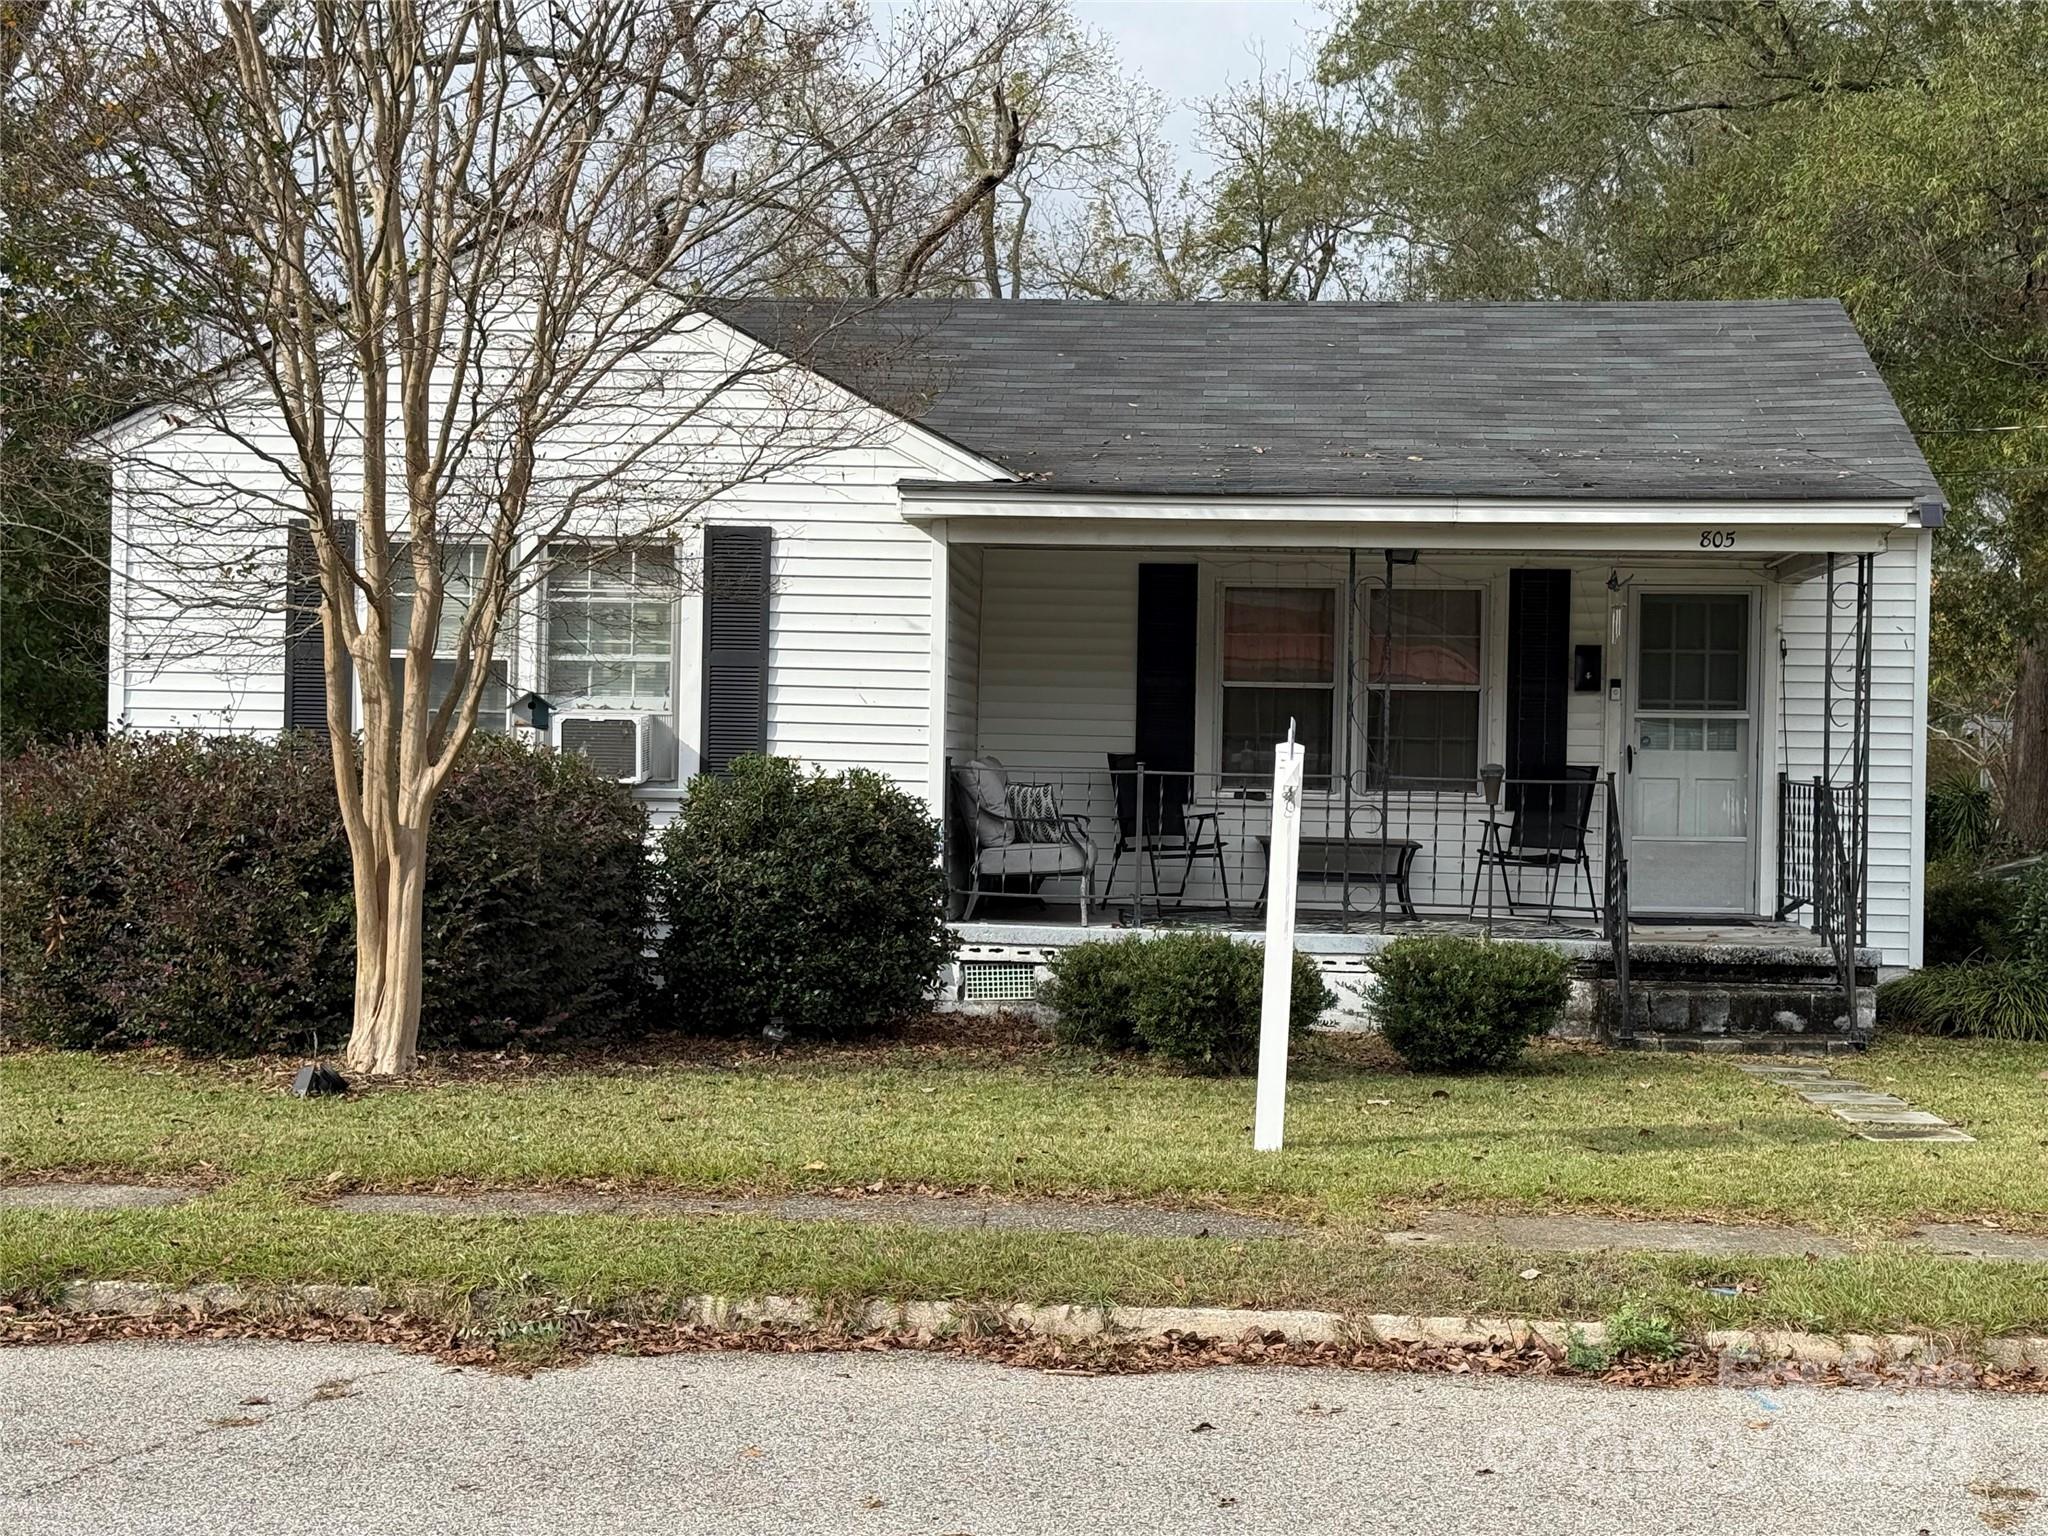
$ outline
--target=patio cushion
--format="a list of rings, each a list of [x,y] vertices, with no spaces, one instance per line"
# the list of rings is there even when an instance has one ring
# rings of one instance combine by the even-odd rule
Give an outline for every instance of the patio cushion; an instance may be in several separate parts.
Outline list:
[[[1093,850],[1065,840],[1051,843],[1019,842],[1000,847],[984,848],[976,861],[976,868],[984,876],[1077,874],[1089,871],[1094,863]]]
[[[1052,784],[1013,784],[1009,786],[1008,805],[1017,840],[1028,843],[1052,843],[1066,840],[1066,832],[1061,817],[1056,790]]]
[[[974,824],[975,841],[980,848],[999,848],[1012,841],[1007,773],[994,757],[971,760],[958,771],[957,780],[966,809]]]

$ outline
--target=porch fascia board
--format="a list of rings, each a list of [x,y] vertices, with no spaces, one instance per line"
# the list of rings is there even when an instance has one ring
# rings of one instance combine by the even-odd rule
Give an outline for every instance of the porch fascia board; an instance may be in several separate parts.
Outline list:
[[[1406,499],[1363,502],[1330,498],[1144,497],[1067,498],[1046,494],[991,494],[988,487],[900,487],[901,515],[918,526],[943,519],[952,543],[1184,547],[1406,547],[1479,550],[1686,553],[1731,556],[1878,552],[1889,535],[1920,526],[1912,500],[1813,502],[1714,501],[1592,502],[1563,499],[1481,498]]]

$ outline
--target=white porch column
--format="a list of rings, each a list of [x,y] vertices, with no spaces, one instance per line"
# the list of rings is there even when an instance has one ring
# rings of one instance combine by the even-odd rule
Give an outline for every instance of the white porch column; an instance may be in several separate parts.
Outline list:
[[[944,824],[946,797],[947,716],[950,686],[949,673],[950,554],[946,519],[936,519],[926,526],[931,537],[930,656],[928,727],[929,764],[927,792],[932,814]]]

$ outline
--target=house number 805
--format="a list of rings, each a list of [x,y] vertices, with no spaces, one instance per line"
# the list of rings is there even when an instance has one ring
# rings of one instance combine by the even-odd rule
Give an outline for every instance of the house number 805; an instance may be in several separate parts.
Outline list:
[[[1736,532],[1731,530],[1701,531],[1699,538],[1699,547],[1705,549],[1731,549],[1736,546],[1737,538]]]

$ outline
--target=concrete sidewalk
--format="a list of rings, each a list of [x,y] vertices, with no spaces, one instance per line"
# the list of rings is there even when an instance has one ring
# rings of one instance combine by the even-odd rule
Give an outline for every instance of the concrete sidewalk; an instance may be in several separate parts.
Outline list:
[[[1299,1223],[1222,1211],[983,1195],[815,1194],[752,1198],[559,1190],[488,1191],[468,1194],[367,1193],[339,1196],[329,1207],[358,1214],[463,1219],[593,1215],[653,1217],[745,1216],[792,1222],[832,1221],[907,1225],[930,1229],[1052,1232],[1154,1238],[1246,1240],[1299,1238],[1314,1230]],[[1445,1210],[1423,1212],[1385,1232],[1387,1242],[1400,1245],[1488,1244],[1526,1252],[1653,1252],[1725,1257],[1841,1256],[1861,1251],[1902,1249],[1964,1259],[2048,1263],[2048,1237],[1978,1224],[1929,1225],[1900,1238],[1860,1247],[1846,1239],[1798,1227],[1568,1214],[1484,1215]],[[197,1197],[200,1191],[162,1186],[50,1182],[0,1186],[0,1208],[92,1210],[160,1208]]]

